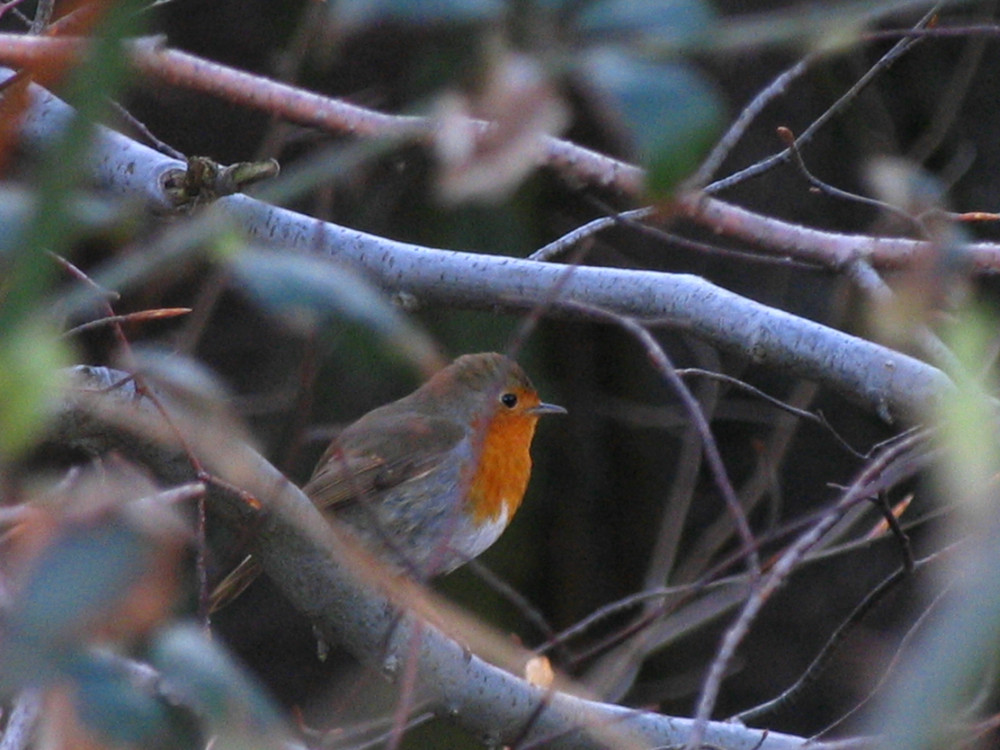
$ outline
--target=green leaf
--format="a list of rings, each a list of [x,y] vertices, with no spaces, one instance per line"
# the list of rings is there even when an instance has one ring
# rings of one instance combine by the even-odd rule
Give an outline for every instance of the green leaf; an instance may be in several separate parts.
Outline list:
[[[109,613],[148,566],[150,558],[148,541],[120,515],[103,518],[100,522],[69,524],[63,528],[32,563],[11,604],[0,644],[0,686],[6,690],[16,690],[24,686],[44,685],[60,677],[72,667],[95,620]]]
[[[70,193],[65,207],[68,219],[71,223],[77,236],[84,237],[100,232],[111,232],[127,224],[133,213],[132,207],[116,197],[100,194]],[[0,185],[0,263],[19,251],[28,222],[35,212],[35,200],[29,190]],[[51,263],[40,258],[38,262]]]
[[[493,20],[504,11],[504,3],[499,0],[342,0],[333,4],[332,11],[334,21],[350,29],[355,29],[380,22],[391,21],[413,25],[434,24],[477,23]]]
[[[174,695],[179,696],[184,704],[192,707],[209,722],[216,737],[214,747],[266,748],[278,746],[285,729],[275,705],[251,676],[220,646],[206,637],[202,629],[193,625],[183,625],[169,628],[157,636],[149,651],[151,659]]]
[[[647,172],[647,190],[655,197],[665,197],[698,166],[703,156],[713,144],[723,124],[723,105],[713,86],[691,67],[679,62],[653,64],[615,50],[601,49],[591,54],[585,69],[591,84],[597,89],[600,97],[623,126],[640,162]]]
[[[0,460],[13,458],[27,448],[42,428],[48,409],[65,377],[61,369],[68,365],[70,357],[67,347],[48,327],[35,323],[26,323],[0,339]]]
[[[32,204],[31,198],[27,191],[13,189],[5,185],[0,191],[0,262],[12,254],[19,245],[23,233],[25,229],[25,222]]]
[[[266,308],[279,315],[291,325],[310,332],[329,330],[345,320],[360,324],[384,339],[394,351],[428,369],[438,356],[432,340],[409,321],[403,313],[365,279],[351,269],[332,261],[304,255],[250,250],[239,255],[233,263],[242,286]]]
[[[81,631],[97,617],[107,613],[127,594],[128,588],[146,572],[152,550],[148,539],[123,516],[114,514],[93,525],[85,523],[68,525],[33,564],[31,573],[24,584],[11,615],[20,630],[40,641],[62,641]]]
[[[142,685],[122,660],[96,652],[83,652],[74,660],[69,672],[76,682],[74,696],[78,716],[87,727],[113,743],[162,750],[202,746],[193,716],[169,704],[164,697],[154,692],[151,685]]]
[[[584,33],[606,41],[609,35],[627,37],[642,36],[653,40],[662,45],[685,45],[707,38],[716,22],[717,18],[713,8],[700,0],[599,0],[587,8],[579,17],[578,26]]]

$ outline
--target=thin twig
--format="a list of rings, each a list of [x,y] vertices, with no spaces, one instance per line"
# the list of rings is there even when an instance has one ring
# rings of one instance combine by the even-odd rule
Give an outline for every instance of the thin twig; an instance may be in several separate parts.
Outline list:
[[[585,633],[601,622],[644,603],[674,596],[694,593],[703,589],[705,584],[693,583],[684,585],[649,589],[623,597],[599,608],[579,621],[554,636],[548,641],[535,649],[535,653],[542,655]],[[665,612],[658,610],[657,617],[662,616]]]
[[[641,222],[629,212],[618,212],[606,202],[593,195],[585,195],[583,199],[609,215],[592,223],[606,219],[614,219],[614,223],[632,229],[638,233],[661,241],[676,246],[702,254],[737,260],[747,263],[768,265],[810,270],[825,270],[824,266],[809,262],[786,257],[781,257],[714,245],[682,236],[651,224]],[[646,209],[637,209],[635,213]],[[529,259],[536,259],[533,254]]]
[[[928,28],[894,29],[889,29],[867,32],[861,38],[865,42],[890,40],[902,38],[945,38],[979,36],[1000,36],[1000,25],[990,24],[955,26],[936,26]]]
[[[864,75],[801,133],[796,140],[796,144],[801,147],[808,143],[816,133],[836,115],[859,96],[862,91],[921,40],[920,36],[908,35],[901,39],[870,68],[866,71]],[[791,159],[792,153],[790,147],[781,151],[729,176],[706,185],[703,192],[712,195],[735,186],[753,177],[758,176]],[[940,6],[936,5],[925,14],[914,27],[919,29],[929,23],[939,11]]]
[[[554,646],[562,646],[555,631],[538,608],[534,605],[514,587],[477,559],[473,558],[466,564],[466,568],[502,597],[512,604],[528,622],[533,625],[551,646],[544,650],[550,650]],[[571,655],[564,650],[557,657],[567,664],[571,659]]]
[[[747,104],[698,169],[685,183],[685,188],[695,190],[701,188],[707,183],[764,108],[777,97],[785,93],[791,83],[805,73],[809,66],[818,57],[814,54],[805,57],[780,74]]]
[[[935,98],[935,111],[929,126],[909,149],[907,157],[917,164],[923,164],[938,148],[960,112],[962,103],[971,88],[973,77],[980,64],[988,39],[982,35],[973,36],[967,43],[948,83],[942,87],[940,96]],[[982,9],[985,14],[992,15],[996,9],[996,0]]]
[[[898,518],[886,499],[885,492],[880,492],[872,501],[881,512],[886,525],[892,534],[898,541],[901,553],[903,570],[907,573],[912,573],[915,568],[911,540],[901,525]]]
[[[186,161],[187,156],[159,138],[141,121],[118,102],[112,100],[110,104],[118,116],[131,128],[140,134],[149,144],[162,153],[179,160]]]
[[[645,218],[653,214],[654,209],[647,207],[601,217],[591,221],[573,230],[540,248],[528,256],[528,260],[543,261],[549,261],[561,255],[583,240],[590,237],[607,228],[622,224],[624,219],[636,220]]]
[[[873,700],[894,672],[904,653],[923,625],[941,602],[950,591],[950,585],[944,587],[942,591],[938,593],[907,631],[895,651],[892,658],[877,683],[861,701],[843,715],[811,737],[810,740],[817,740],[845,722]]]
[[[688,526],[689,515],[697,494],[697,489],[702,472],[704,454],[700,434],[695,424],[689,421],[684,429],[680,447],[675,463],[676,469],[668,491],[664,494],[658,529],[645,571],[643,589],[658,588],[673,578],[684,529]],[[714,420],[719,404],[720,387],[716,381],[706,380],[699,385],[697,397],[702,411],[710,421]],[[718,351],[700,342],[692,342],[692,352],[705,366],[717,369],[721,368],[720,356]]]
[[[164,308],[153,310],[146,310],[133,313],[103,317],[74,327],[63,332],[62,337],[67,338],[88,331],[109,325],[118,325],[130,323],[172,318],[191,313],[191,308]]]
[[[575,309],[615,323],[630,333],[643,345],[650,360],[666,379],[680,399],[701,437],[707,461],[717,487],[733,517],[742,545],[748,568],[754,581],[760,576],[760,564],[752,531],[727,475],[725,467],[710,428],[698,404],[683,381],[678,375],[667,354],[648,330],[631,317],[611,312],[595,306],[575,301],[560,301],[559,306]]]
[[[854,448],[839,434],[822,414],[798,408],[759,389],[740,379],[724,374],[696,368],[681,368],[676,371],[680,377],[685,378],[691,376],[706,378],[726,383],[765,401],[779,409],[789,414],[818,425],[828,431],[837,443],[852,455],[858,458],[866,457]]]
[[[732,720],[748,723],[752,723],[763,716],[776,713],[795,702],[804,690],[816,682],[829,664],[836,651],[849,634],[880,601],[900,583],[909,576],[909,572],[901,567],[871,590],[832,634],[819,652],[800,677],[790,686],[776,697],[752,708],[744,710],[733,716]]]
[[[906,211],[890,203],[866,196],[843,190],[821,180],[813,174],[806,165],[793,132],[785,126],[777,127],[777,135],[791,152],[795,164],[808,182],[816,189],[827,196],[848,202],[857,203],[890,213],[912,226],[923,239],[930,239],[929,233],[924,223]]]
[[[46,28],[51,20],[54,10],[55,0],[39,0],[36,7],[36,11],[28,33],[34,35],[41,34]]]
[[[9,11],[13,11],[17,16],[21,20],[27,25],[31,23],[26,17],[17,10],[17,6],[23,3],[25,0],[7,0],[9,1],[0,3],[0,19]]]
[[[700,746],[723,680],[737,649],[765,603],[779,586],[784,582],[805,555],[837,522],[849,509],[897,479],[888,469],[900,459],[919,446],[925,437],[921,432],[892,446],[869,464],[832,509],[825,514],[778,557],[768,572],[754,587],[742,610],[726,631],[706,676],[695,714],[696,724],[685,750],[692,750]],[[908,471],[916,470],[909,466]]]
[[[116,339],[131,370],[130,374],[139,395],[148,397],[150,404],[157,410],[180,445],[198,480],[239,493],[238,489],[223,482],[206,471],[170,415],[169,411],[155,392],[151,389],[137,370],[135,357],[121,322],[112,319],[111,325]],[[197,519],[195,539],[196,555],[196,574],[199,593],[199,614],[207,625],[209,616],[208,561],[208,552],[206,534],[207,515],[204,492],[197,497]],[[66,259],[55,256],[58,262],[76,279],[99,291],[103,308],[110,319],[118,318],[109,300],[113,294],[96,283],[90,276]]]

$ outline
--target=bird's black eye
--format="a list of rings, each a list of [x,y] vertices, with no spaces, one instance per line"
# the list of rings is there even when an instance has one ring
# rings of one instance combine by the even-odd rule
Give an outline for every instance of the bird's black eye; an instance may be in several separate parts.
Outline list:
[[[508,392],[502,394],[500,398],[500,402],[507,408],[513,408],[517,405],[518,401],[517,395],[513,393]]]

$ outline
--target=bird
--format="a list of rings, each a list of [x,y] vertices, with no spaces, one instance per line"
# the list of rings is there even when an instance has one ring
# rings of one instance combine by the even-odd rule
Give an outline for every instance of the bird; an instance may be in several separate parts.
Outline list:
[[[409,395],[370,411],[342,431],[323,453],[303,491],[320,510],[347,524],[372,553],[396,569],[420,581],[446,574],[481,554],[498,539],[522,504],[532,467],[530,448],[540,416],[567,413],[563,407],[543,402],[524,370],[514,360],[495,352],[461,355]],[[212,612],[234,600],[260,573],[260,565],[251,554],[215,587],[208,600]]]

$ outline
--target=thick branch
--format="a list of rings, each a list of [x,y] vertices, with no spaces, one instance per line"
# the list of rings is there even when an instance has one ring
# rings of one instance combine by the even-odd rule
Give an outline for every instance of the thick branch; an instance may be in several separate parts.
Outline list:
[[[553,307],[559,313],[559,300],[582,303],[650,322],[662,322],[688,331],[725,350],[742,354],[757,363],[822,383],[888,419],[919,412],[922,407],[939,397],[950,382],[940,371],[920,361],[868,341],[744,298],[692,275],[590,267],[571,267],[517,259],[433,249],[393,241],[318,221],[284,209],[267,206],[244,196],[231,196],[218,204],[258,241],[279,247],[322,252],[336,259],[360,265],[385,289],[410,294],[422,301],[468,307],[524,309],[549,301],[554,288],[562,286]]]

